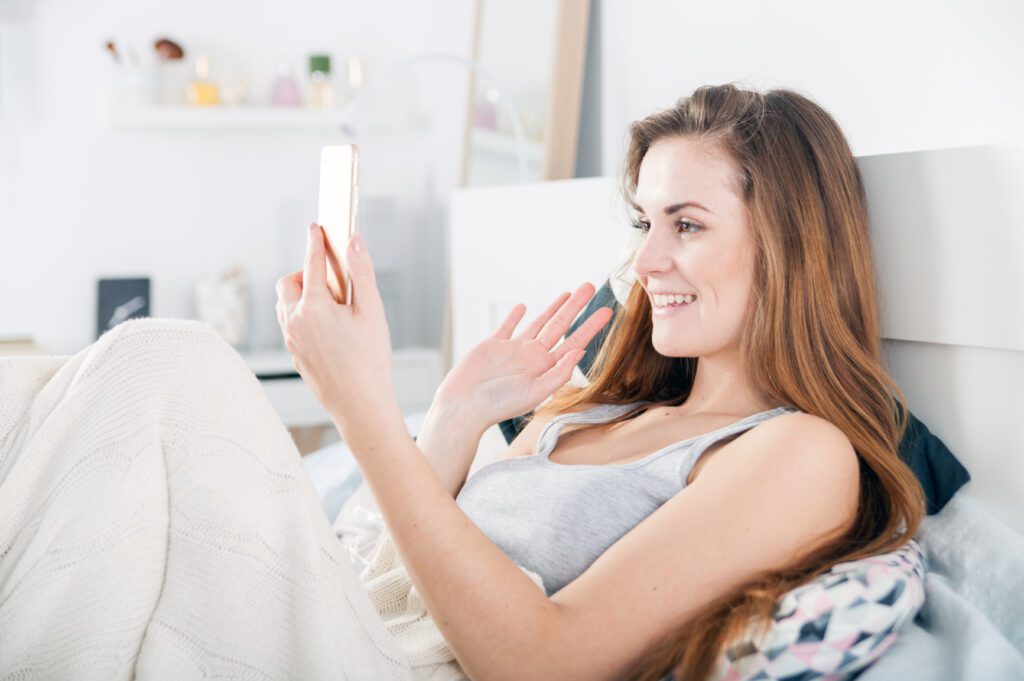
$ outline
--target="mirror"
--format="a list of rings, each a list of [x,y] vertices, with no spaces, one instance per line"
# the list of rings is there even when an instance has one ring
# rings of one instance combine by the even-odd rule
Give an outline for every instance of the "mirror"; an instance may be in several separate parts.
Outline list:
[[[470,92],[462,168],[461,187],[564,179],[574,177],[590,0],[522,0],[515,2],[499,0],[475,0],[472,57],[477,66],[470,79]]]

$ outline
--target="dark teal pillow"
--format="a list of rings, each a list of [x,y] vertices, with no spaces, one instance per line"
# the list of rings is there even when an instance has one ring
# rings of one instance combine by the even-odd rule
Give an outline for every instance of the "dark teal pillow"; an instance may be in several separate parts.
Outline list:
[[[899,448],[899,456],[912,469],[919,479],[927,498],[927,514],[933,515],[939,512],[960,487],[970,480],[970,474],[943,442],[910,412],[908,426]],[[572,333],[591,313],[602,307],[610,307],[616,315],[620,307],[607,280],[568,330],[567,335]],[[579,365],[584,374],[588,373],[610,328],[610,322],[590,342]],[[499,426],[507,442],[511,442],[525,425],[530,413],[500,422]]]

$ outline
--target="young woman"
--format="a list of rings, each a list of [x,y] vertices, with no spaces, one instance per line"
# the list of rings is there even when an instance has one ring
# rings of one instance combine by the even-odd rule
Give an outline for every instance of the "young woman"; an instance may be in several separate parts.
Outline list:
[[[834,119],[812,101],[790,90],[756,92],[727,85],[700,88],[671,108],[632,124],[623,185],[642,239],[632,262],[637,278],[584,389],[565,386],[588,341],[610,320],[603,308],[560,344],[564,331],[594,293],[590,284],[563,296],[518,333],[525,308],[517,306],[497,331],[471,351],[443,380],[417,442],[409,438],[391,384],[389,334],[369,255],[359,235],[350,244],[353,305],[337,305],[327,291],[322,231],[311,225],[305,266],[278,281],[278,318],[295,365],[350,445],[418,592],[465,674],[474,679],[658,679],[670,671],[685,680],[707,678],[724,642],[767,616],[780,595],[840,562],[898,548],[915,533],[925,509],[921,485],[895,454],[905,425],[897,417],[901,392],[883,368],[865,193],[852,153]],[[178,558],[181,575],[153,599],[158,616],[142,641],[175,641],[148,658],[148,669],[166,669],[202,658],[207,665],[265,624],[236,617],[237,632],[211,626],[246,595],[305,637],[316,637],[326,626],[325,606],[353,610],[352,571],[339,565],[322,520],[312,521],[309,485],[287,497],[303,511],[269,503],[285,493],[269,494],[264,517],[292,514],[294,531],[282,538],[305,585],[319,579],[289,611],[290,571],[269,569],[275,588],[257,589],[248,563],[203,566],[198,549]],[[537,410],[502,459],[465,478],[483,431],[503,419]],[[348,610],[328,625],[349,632],[349,650],[321,652],[341,659],[375,643],[379,659],[388,655],[378,622],[359,621],[360,641]],[[168,557],[182,542],[174,529],[196,514],[194,486],[170,485]],[[223,541],[267,566],[274,541],[223,531]],[[189,633],[184,606],[168,614],[172,599],[208,607],[193,622],[207,637]],[[0,582],[6,590],[13,575],[2,550],[17,542],[0,533]],[[212,373],[229,355],[211,351],[188,361]],[[325,554],[344,583],[340,596],[322,581]],[[200,494],[213,517],[230,526],[238,516]],[[254,444],[244,449],[264,467],[286,467],[282,454],[256,456]],[[204,384],[211,400],[246,391]],[[259,675],[259,663],[235,666],[238,677]],[[0,594],[0,654],[3,650],[4,602]],[[542,591],[521,567],[543,577]],[[194,470],[168,463],[178,476]]]
[[[365,252],[354,253],[356,288],[364,291],[370,311],[337,309],[324,299],[319,265],[282,282],[282,323],[300,367],[336,412],[339,429],[352,444],[415,584],[463,668],[473,678],[657,678],[674,666],[683,680],[707,675],[723,642],[765,616],[781,594],[839,562],[897,548],[914,534],[924,513],[923,490],[896,453],[905,424],[898,422],[895,395],[902,395],[883,367],[865,192],[855,160],[838,124],[818,105],[789,89],[759,93],[728,85],[701,88],[675,106],[632,125],[623,190],[643,239],[634,256],[635,285],[585,390],[562,388],[511,444],[504,461],[483,469],[461,490],[479,436],[490,424],[532,410],[567,380],[583,346],[609,313],[595,314],[574,338],[555,344],[593,289],[585,287],[514,336],[523,308],[517,307],[493,337],[469,353],[444,381],[418,443],[428,457],[418,460],[401,434],[399,413],[386,386],[387,337]],[[539,593],[510,557],[544,576],[546,593]],[[313,308],[305,311],[298,279],[313,277]],[[356,351],[336,355],[329,350],[338,339]],[[557,414],[583,412],[546,428]],[[323,261],[315,233],[312,256]]]

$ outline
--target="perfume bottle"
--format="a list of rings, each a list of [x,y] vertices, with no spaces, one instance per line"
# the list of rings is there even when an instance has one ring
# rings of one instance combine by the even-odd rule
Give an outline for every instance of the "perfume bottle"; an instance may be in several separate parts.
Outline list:
[[[290,66],[286,61],[279,62],[277,76],[272,87],[272,103],[274,106],[293,107],[301,106],[302,102],[301,92],[297,83],[292,75],[292,71]]]
[[[340,69],[340,82],[335,78],[336,87],[335,92],[336,106],[345,106],[354,99],[363,88],[365,79],[364,66],[363,60],[358,56],[353,55],[344,60]]]
[[[207,55],[199,55],[196,60],[195,69],[196,79],[188,85],[187,100],[190,106],[211,106],[219,104],[219,93],[217,85],[209,79],[209,61]]]
[[[335,108],[335,96],[334,87],[330,76],[331,60],[329,55],[323,54],[314,54],[309,57],[310,85],[310,107],[327,111]]]
[[[354,98],[364,86],[364,64],[361,58],[357,56],[350,56],[347,62],[347,95],[349,99]]]

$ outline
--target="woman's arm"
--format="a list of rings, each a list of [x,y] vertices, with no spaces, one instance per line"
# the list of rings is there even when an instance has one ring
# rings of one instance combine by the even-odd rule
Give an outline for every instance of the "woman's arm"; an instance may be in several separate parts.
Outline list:
[[[419,432],[417,443],[447,489],[455,498],[464,484],[486,429],[507,418],[528,412],[568,380],[568,376],[561,376],[552,381],[533,381],[544,384],[539,390],[524,390],[523,386],[550,369],[562,355],[550,356],[550,347],[536,353],[509,347],[509,337],[525,310],[517,307],[493,336],[474,347],[447,375],[438,389]],[[594,292],[592,285],[584,285],[573,295],[563,294],[522,333],[528,338],[549,335],[540,345],[553,345],[565,332]],[[585,348],[590,339],[611,319],[611,309],[601,308],[579,326],[565,344],[564,350]],[[502,458],[530,454],[547,419],[533,417],[510,444]],[[524,391],[535,394],[520,397]],[[524,356],[535,355],[524,362]]]
[[[470,520],[456,503],[451,492],[460,467],[471,459],[467,442],[484,432],[488,424],[531,410],[568,380],[588,341],[610,320],[611,310],[603,307],[559,344],[567,328],[595,291],[590,283],[571,296],[564,294],[520,334],[512,335],[526,308],[517,305],[499,330],[472,349],[446,377],[435,397],[464,417],[456,435],[456,462],[440,465],[452,486],[445,484],[409,435],[391,381],[390,337],[371,262],[359,233],[350,241],[347,261],[354,286],[351,304],[338,304],[327,289],[323,237],[319,227],[312,225],[305,268],[278,281],[278,318],[297,369],[325,408],[354,455],[375,498],[405,566],[433,618],[464,670],[474,678],[550,678],[562,651],[555,643],[561,620],[560,611],[537,585]]]
[[[407,433],[396,401],[373,403],[367,401],[331,413],[357,459],[411,579],[460,665],[471,678],[545,679],[548,671],[555,668],[549,654],[556,654],[550,643],[558,639],[560,613],[544,592],[468,518]]]
[[[434,400],[420,428],[416,443],[430,464],[444,487],[452,497],[456,497],[464,484],[483,435],[483,431],[473,425],[463,409]]]
[[[417,444],[446,488],[456,497],[465,483],[476,456],[483,433],[479,428],[475,429],[468,424],[473,422],[471,416],[463,411],[435,401],[428,412],[416,440]],[[547,418],[532,417],[507,447],[499,459],[507,459],[534,453],[540,432],[548,422]],[[583,409],[593,405],[584,404],[579,407]]]

